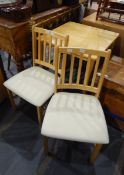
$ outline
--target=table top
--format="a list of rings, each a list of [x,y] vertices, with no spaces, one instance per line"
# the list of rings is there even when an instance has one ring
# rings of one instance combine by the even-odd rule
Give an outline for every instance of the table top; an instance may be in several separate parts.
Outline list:
[[[105,30],[94,27],[89,26],[73,22],[69,22],[54,29],[53,31],[63,34],[67,35],[68,33],[69,37],[69,47],[80,47],[86,49],[101,50],[103,51],[110,47],[113,42],[118,38],[119,34],[117,33]]]

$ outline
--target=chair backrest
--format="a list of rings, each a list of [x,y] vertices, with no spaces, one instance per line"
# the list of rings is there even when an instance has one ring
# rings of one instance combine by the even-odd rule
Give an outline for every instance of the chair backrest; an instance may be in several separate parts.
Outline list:
[[[33,28],[32,26],[32,41],[33,59],[33,65],[40,65],[50,69],[55,70],[55,58],[56,60],[55,53],[56,51],[55,46],[62,46],[67,47],[68,45],[69,36],[62,35],[58,33],[48,30],[38,27],[34,26]],[[59,73],[61,73],[61,70],[59,70]]]
[[[99,97],[100,92],[102,85],[106,69],[110,57],[111,51],[112,50],[104,51],[91,50],[79,48],[75,48],[59,47],[58,50],[56,57],[58,57],[58,59],[56,59],[55,66],[56,67],[55,72],[55,92],[59,89],[74,89],[86,91],[93,93],[97,97]],[[62,82],[58,81],[58,77],[57,74],[60,67],[61,67],[62,72],[61,77],[61,81]],[[67,65],[67,64],[69,58],[70,64],[71,65]],[[75,62],[76,64],[76,74],[75,71]],[[99,78],[97,77],[99,71]],[[73,80],[73,78],[75,75],[75,80]],[[70,71],[65,71],[68,70]],[[68,81],[67,79],[68,76]],[[97,79],[97,84],[96,82]],[[101,62],[102,60],[102,64]]]

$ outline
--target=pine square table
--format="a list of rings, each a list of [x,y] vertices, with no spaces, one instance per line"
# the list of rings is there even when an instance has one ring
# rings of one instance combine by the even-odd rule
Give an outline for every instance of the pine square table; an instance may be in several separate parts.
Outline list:
[[[119,33],[117,33],[110,31],[89,26],[73,22],[68,22],[54,29],[53,31],[57,32],[62,34],[69,35],[69,47],[80,47],[86,49],[90,49],[106,51],[105,50],[112,47],[115,41],[119,36]]]
[[[112,49],[115,41],[119,36],[119,33],[117,33],[110,31],[89,26],[73,22],[68,22],[54,29],[53,31],[66,35],[69,35],[69,40],[68,47],[79,47],[85,49],[90,49],[104,51],[108,49],[108,48]],[[94,64],[93,60],[90,66],[90,68],[89,77],[90,77]]]

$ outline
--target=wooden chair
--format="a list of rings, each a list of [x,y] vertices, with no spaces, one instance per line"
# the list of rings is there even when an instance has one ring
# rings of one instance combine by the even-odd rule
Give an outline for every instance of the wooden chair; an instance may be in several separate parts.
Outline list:
[[[56,53],[55,47],[56,45],[61,46],[67,46],[68,44],[68,36],[64,36],[54,32],[34,26],[32,30],[33,60],[33,67],[32,67],[21,72],[17,74],[8,80],[4,82],[4,86],[7,88],[11,103],[13,108],[15,109],[15,105],[14,101],[12,97],[12,92],[17,95],[24,99],[28,102],[32,104],[37,107],[38,120],[40,125],[41,125],[42,119],[41,110],[41,106],[53,95],[54,91],[54,73],[55,67],[54,62],[56,58],[55,55],[55,51]],[[52,72],[48,70],[52,70],[54,72]],[[47,70],[45,69],[43,68],[47,68]]]
[[[87,50],[76,48],[59,48],[57,55],[58,59],[56,59],[55,68],[55,93],[52,97],[48,106],[45,114],[41,131],[42,135],[44,135],[44,149],[47,154],[48,148],[48,142],[47,137],[51,137],[59,139],[93,143],[94,148],[90,159],[92,163],[94,161],[102,146],[102,144],[106,144],[109,143],[109,138],[105,118],[102,108],[98,99],[103,82],[104,77],[106,69],[110,56],[111,50],[103,51]],[[66,64],[68,59],[68,55],[72,56],[71,57],[70,72],[68,80],[67,81],[66,74]],[[73,81],[73,76],[74,66],[75,60],[78,60],[78,70],[75,81]],[[91,63],[93,61],[95,62],[94,67],[92,74],[91,80],[89,82],[89,75]],[[62,66],[61,82],[58,82],[58,73],[60,62]],[[100,67],[100,76],[96,84],[96,79],[98,79],[97,73],[99,70]],[[64,90],[68,89],[68,92],[57,92],[61,89]],[[72,90],[79,90],[75,92],[77,93],[72,93]],[[103,64],[101,66],[100,62],[102,60]],[[82,73],[83,72],[84,77],[82,80]],[[86,94],[82,94],[83,91]]]

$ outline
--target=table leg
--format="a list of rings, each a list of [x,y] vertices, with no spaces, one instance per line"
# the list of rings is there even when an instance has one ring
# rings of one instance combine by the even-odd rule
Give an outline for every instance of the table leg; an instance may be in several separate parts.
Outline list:
[[[5,70],[4,71],[4,66],[2,60],[1,53],[0,55],[0,67],[2,71],[4,79],[5,80],[7,80],[7,76]]]

